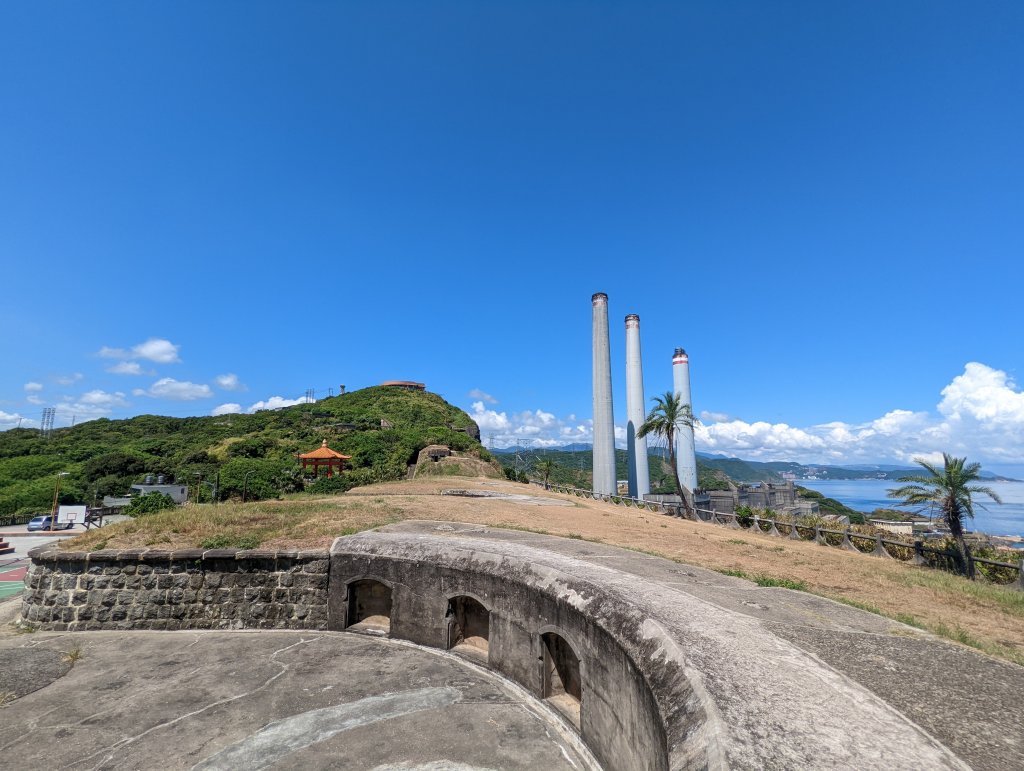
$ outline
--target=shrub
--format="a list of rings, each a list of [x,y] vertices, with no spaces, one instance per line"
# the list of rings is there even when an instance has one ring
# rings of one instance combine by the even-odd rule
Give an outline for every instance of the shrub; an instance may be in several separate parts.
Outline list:
[[[737,523],[744,527],[748,527],[752,526],[754,513],[750,506],[738,506],[735,511]]]
[[[353,482],[348,474],[332,477],[321,477],[305,487],[306,491],[315,494],[338,494],[346,492],[354,486]]]
[[[168,495],[154,491],[133,499],[125,511],[128,516],[135,517],[154,513],[176,507],[177,505],[173,499]]]

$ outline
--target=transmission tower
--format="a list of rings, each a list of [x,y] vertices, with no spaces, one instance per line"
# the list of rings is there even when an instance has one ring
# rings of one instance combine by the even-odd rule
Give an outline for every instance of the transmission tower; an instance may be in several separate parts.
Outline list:
[[[516,439],[516,450],[515,455],[514,468],[517,473],[525,473],[527,469],[528,465],[527,459],[523,457],[523,450],[522,445],[524,440],[520,439]]]
[[[305,393],[305,403],[312,403],[315,401],[314,394],[314,389],[307,389]]]
[[[49,438],[52,432],[56,409],[52,407],[47,407],[42,409],[41,430],[41,435],[45,438]]]

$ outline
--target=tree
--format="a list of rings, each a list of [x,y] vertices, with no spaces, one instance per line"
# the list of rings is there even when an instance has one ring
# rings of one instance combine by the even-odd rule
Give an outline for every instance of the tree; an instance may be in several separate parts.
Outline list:
[[[689,507],[687,496],[679,477],[676,459],[676,434],[680,428],[688,427],[692,429],[695,422],[690,405],[682,403],[680,394],[669,391],[662,395],[653,397],[655,404],[636,433],[637,440],[651,434],[666,441],[669,458],[669,462],[676,488],[683,502]]]
[[[980,463],[966,463],[966,458],[957,458],[943,452],[944,465],[940,469],[924,460],[915,457],[914,461],[925,469],[926,474],[901,477],[898,481],[908,483],[901,487],[888,491],[888,497],[901,500],[900,506],[936,506],[941,512],[942,518],[956,541],[963,572],[973,579],[973,566],[969,557],[969,551],[963,535],[963,520],[965,516],[973,519],[975,503],[972,496],[986,495],[997,503],[1003,503],[998,495],[988,487],[970,484],[980,479]]]
[[[549,479],[557,464],[552,459],[544,458],[534,462],[534,471],[542,476],[545,490],[549,490]]]

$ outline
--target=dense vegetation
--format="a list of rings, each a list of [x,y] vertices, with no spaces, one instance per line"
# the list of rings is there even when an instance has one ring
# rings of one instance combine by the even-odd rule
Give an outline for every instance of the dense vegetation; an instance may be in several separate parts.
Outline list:
[[[506,477],[511,470],[513,479],[518,478],[519,472],[540,479],[544,476],[538,470],[538,465],[550,460],[552,464],[549,474],[549,481],[554,484],[561,484],[589,489],[592,485],[592,452],[589,448],[572,451],[566,450],[523,449],[519,454],[519,464],[517,468],[516,452],[498,451],[495,456],[506,471]],[[649,463],[652,492],[660,494],[676,494],[673,477],[663,450],[655,449],[649,455]],[[698,457],[698,485],[703,489],[728,489],[728,477],[712,465]],[[627,452],[616,448],[616,479],[627,479]]]
[[[403,477],[421,448],[438,442],[458,451],[472,451],[490,457],[475,438],[479,432],[470,417],[435,394],[382,387],[373,387],[314,402],[272,411],[211,417],[175,418],[146,415],[124,420],[101,419],[54,431],[47,440],[35,429],[15,429],[0,433],[0,515],[50,510],[59,471],[68,473],[60,481],[60,503],[94,503],[106,495],[125,495],[130,485],[151,474],[194,486],[200,483],[201,500],[209,500],[219,475],[219,499],[240,496],[244,485],[250,498],[266,498],[305,488],[296,454],[314,449],[326,438],[332,448],[352,457],[344,481],[326,485],[333,488]]]

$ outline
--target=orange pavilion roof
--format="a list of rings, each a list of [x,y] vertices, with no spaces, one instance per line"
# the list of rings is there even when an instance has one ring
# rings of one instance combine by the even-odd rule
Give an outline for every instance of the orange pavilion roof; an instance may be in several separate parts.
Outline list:
[[[299,459],[339,459],[348,460],[352,457],[337,452],[329,448],[327,444],[327,440],[323,440],[321,447],[308,453],[299,454]]]

